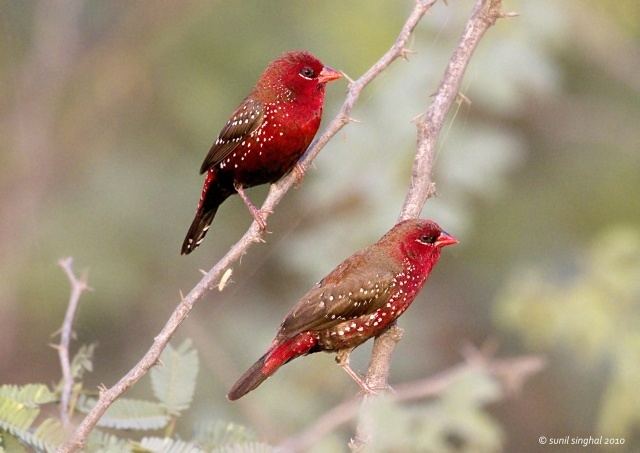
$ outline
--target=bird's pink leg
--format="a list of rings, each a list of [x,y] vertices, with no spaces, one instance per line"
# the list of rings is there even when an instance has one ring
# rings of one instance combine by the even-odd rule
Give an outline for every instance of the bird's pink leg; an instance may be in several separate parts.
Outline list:
[[[349,364],[350,360],[350,355],[354,348],[350,349],[344,349],[337,352],[335,360],[343,369],[360,387],[365,394],[376,394],[377,392],[369,387],[363,379],[351,368]]]
[[[267,225],[264,216],[265,213],[256,207],[251,201],[244,191],[243,187],[239,183],[234,183],[234,187],[237,192],[243,201],[250,212],[254,219],[258,224],[261,230],[266,230]]]

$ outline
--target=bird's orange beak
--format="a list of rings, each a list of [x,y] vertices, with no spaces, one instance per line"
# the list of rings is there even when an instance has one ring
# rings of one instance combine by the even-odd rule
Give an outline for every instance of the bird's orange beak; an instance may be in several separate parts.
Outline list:
[[[436,247],[443,247],[445,246],[458,244],[459,242],[456,238],[449,234],[443,231],[442,231],[439,236],[435,243]]]
[[[342,76],[340,72],[328,66],[324,66],[319,75],[318,76],[318,83],[326,83],[335,80],[340,79]]]

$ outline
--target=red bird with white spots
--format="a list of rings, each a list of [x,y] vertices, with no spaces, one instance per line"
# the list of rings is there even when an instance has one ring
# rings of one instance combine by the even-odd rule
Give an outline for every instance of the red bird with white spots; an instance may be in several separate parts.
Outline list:
[[[319,128],[324,101],[326,84],[341,77],[339,72],[322,64],[317,58],[307,52],[298,51],[286,53],[268,65],[253,89],[231,116],[213,144],[200,169],[206,176],[196,214],[182,246],[182,254],[189,254],[201,243],[221,203],[232,194],[238,193],[262,228],[266,227],[262,214],[251,202],[244,192],[245,188],[275,182],[294,168]]]
[[[270,348],[236,383],[228,394],[229,400],[236,400],[255,388],[280,367],[296,357],[319,351],[338,352],[337,361],[363,389],[368,390],[358,375],[350,368],[348,357],[354,348],[385,331],[411,304],[423,286],[428,276],[439,259],[442,247],[458,243],[455,238],[445,232],[433,221],[415,219],[401,222],[395,226],[377,242],[349,257],[301,298],[285,318]]]

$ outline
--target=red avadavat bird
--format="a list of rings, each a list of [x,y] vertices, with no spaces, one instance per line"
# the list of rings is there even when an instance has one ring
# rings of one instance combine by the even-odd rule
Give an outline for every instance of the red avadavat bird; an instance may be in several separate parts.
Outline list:
[[[221,203],[232,194],[238,193],[262,228],[266,227],[263,216],[244,193],[244,188],[274,182],[293,169],[317,132],[321,119],[326,83],[341,77],[339,72],[323,64],[309,52],[296,51],[284,54],[269,64],[253,89],[231,116],[213,144],[200,169],[201,173],[207,173],[194,219],[184,240],[181,253],[189,254],[201,243]]]
[[[255,388],[284,364],[296,357],[320,351],[337,352],[336,360],[355,381],[365,390],[370,391],[361,379],[349,366],[349,354],[354,348],[385,331],[411,304],[439,259],[442,247],[458,243],[456,239],[445,232],[433,221],[415,219],[400,222],[378,241],[348,258],[303,296],[287,315],[269,349],[234,385],[227,396],[231,400],[236,400]]]

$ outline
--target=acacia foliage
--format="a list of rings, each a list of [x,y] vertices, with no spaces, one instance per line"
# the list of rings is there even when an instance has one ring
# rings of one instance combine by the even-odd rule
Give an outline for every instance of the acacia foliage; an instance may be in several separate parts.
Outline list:
[[[154,399],[121,398],[112,405],[98,423],[98,427],[90,435],[85,451],[104,453],[203,453],[207,452],[250,453],[261,453],[273,451],[269,445],[256,442],[251,431],[239,425],[218,420],[201,420],[193,430],[190,438],[184,439],[176,434],[176,426],[181,416],[190,408],[195,390],[199,366],[198,354],[188,339],[176,347],[169,345],[162,354],[160,364],[150,371],[150,381]],[[62,384],[51,388],[43,384],[28,384],[23,386],[9,385],[0,385],[0,453],[35,451],[52,452],[64,441],[64,428],[56,417],[43,417],[44,413],[52,413],[52,406],[59,402]],[[95,393],[83,387],[82,379],[86,371],[92,370],[93,345],[81,347],[72,362],[72,372],[75,383],[72,396],[72,415],[87,413],[96,402]]]

